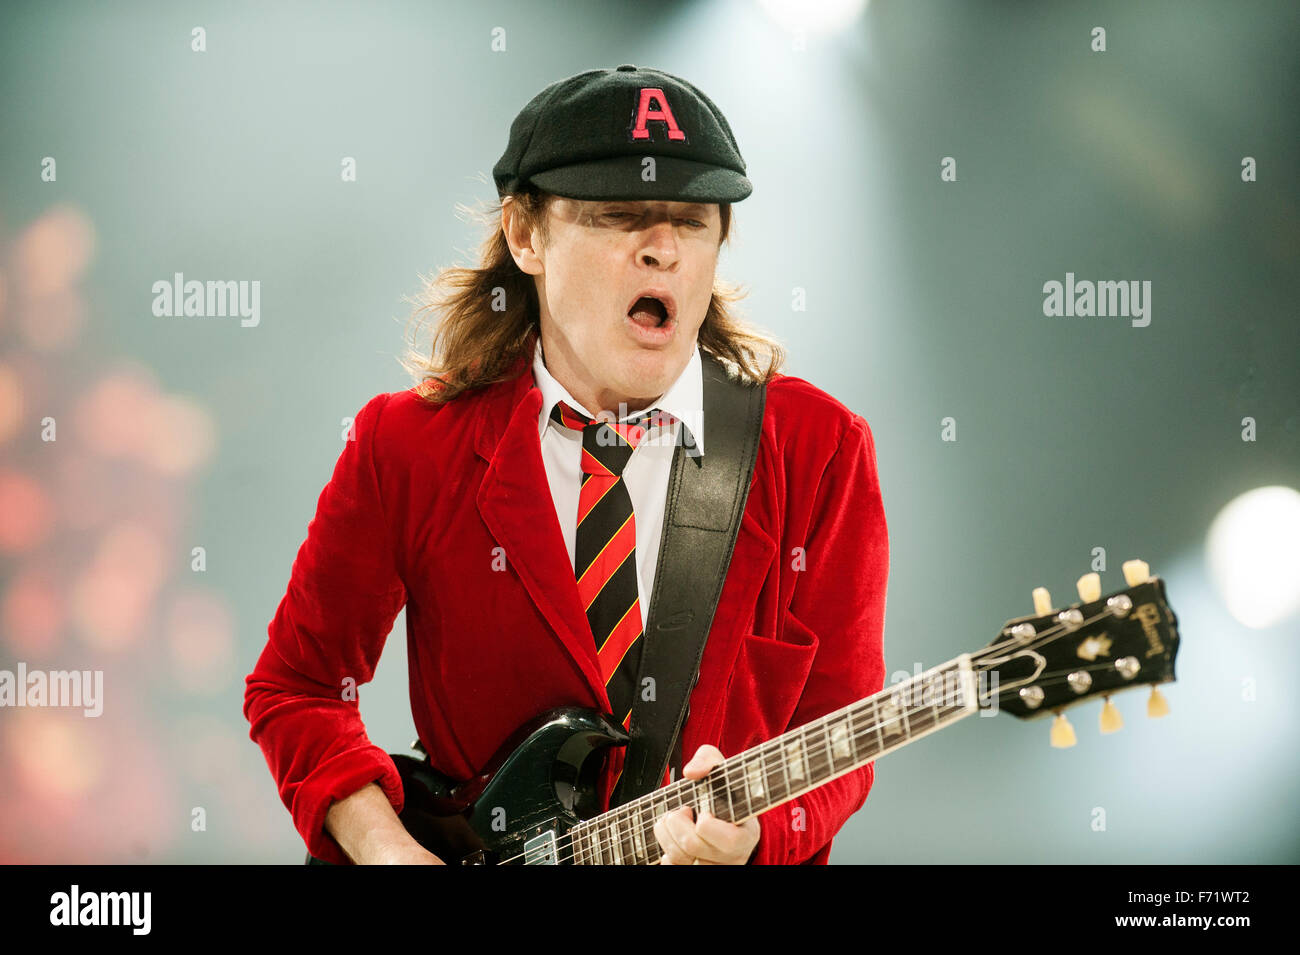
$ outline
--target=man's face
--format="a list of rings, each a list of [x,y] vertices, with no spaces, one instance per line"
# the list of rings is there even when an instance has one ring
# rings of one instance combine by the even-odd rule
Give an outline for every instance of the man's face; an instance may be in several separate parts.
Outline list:
[[[534,244],[534,257],[515,255],[522,268],[535,275],[540,300],[543,346],[548,370],[594,413],[602,408],[619,412],[618,402],[628,402],[627,411],[636,410],[663,394],[683,371],[697,345],[697,335],[710,303],[719,251],[721,223],[719,205],[656,201],[583,201],[555,197],[549,208],[549,240]],[[640,296],[655,293],[670,312],[659,327],[644,327],[628,314]],[[641,310],[658,319],[658,309],[643,302]]]

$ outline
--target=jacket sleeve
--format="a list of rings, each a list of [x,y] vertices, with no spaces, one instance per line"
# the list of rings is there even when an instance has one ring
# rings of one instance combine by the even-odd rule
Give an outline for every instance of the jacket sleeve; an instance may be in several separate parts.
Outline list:
[[[402,782],[389,755],[369,741],[360,717],[356,687],[370,681],[395,617],[406,601],[406,591],[397,571],[381,501],[374,459],[375,431],[389,396],[383,393],[370,400],[356,416],[354,427],[318,500],[316,512],[294,562],[287,590],[268,628],[269,639],[252,673],[247,677],[243,713],[251,724],[250,737],[260,745],[281,796],[311,855],[341,865],[350,861],[323,826],[329,805],[376,781],[399,813],[403,803]]]
[[[818,637],[818,648],[802,696],[787,729],[794,728],[882,689],[884,681],[883,629],[888,571],[888,536],[877,471],[873,437],[865,419],[855,413],[820,482],[807,536],[804,569],[798,571],[789,614]],[[760,838],[750,864],[826,864],[832,840],[849,817],[863,805],[874,779],[874,764],[867,764],[760,816]]]

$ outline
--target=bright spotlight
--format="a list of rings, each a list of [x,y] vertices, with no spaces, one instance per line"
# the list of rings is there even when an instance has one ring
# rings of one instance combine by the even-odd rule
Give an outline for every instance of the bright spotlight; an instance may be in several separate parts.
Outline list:
[[[1263,629],[1280,623],[1300,609],[1300,492],[1286,486],[1268,486],[1246,492],[1228,503],[1210,525],[1206,546],[1210,577],[1232,616],[1248,628]]]
[[[804,31],[809,34],[829,33],[847,27],[861,15],[867,4],[867,0],[759,0],[759,4],[769,16],[788,32]]]

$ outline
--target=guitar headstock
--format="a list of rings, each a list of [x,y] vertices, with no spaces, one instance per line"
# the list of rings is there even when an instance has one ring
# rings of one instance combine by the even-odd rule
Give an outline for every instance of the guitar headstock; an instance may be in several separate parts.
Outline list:
[[[1167,601],[1164,581],[1150,575],[1146,563],[1134,560],[1122,565],[1128,587],[1102,597],[1099,577],[1095,572],[1078,579],[1080,601],[1064,608],[1053,608],[1046,589],[1034,590],[1035,614],[1007,621],[996,638],[973,657],[978,667],[996,674],[997,707],[1025,720],[1056,713],[1051,735],[1052,746],[1063,747],[1075,744],[1074,732],[1062,711],[1089,699],[1105,697],[1099,728],[1105,734],[1122,728],[1119,713],[1109,696],[1144,684],[1152,687],[1147,710],[1152,718],[1168,714],[1168,706],[1156,685],[1174,681],[1174,663],[1178,648],[1177,618]],[[992,705],[991,694],[980,703]]]

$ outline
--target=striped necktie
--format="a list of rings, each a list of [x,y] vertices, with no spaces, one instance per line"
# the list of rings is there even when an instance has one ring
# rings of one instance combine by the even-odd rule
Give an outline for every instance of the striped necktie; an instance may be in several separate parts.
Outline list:
[[[596,646],[601,676],[605,684],[614,716],[629,730],[643,631],[635,554],[636,532],[632,502],[621,475],[634,450],[651,428],[668,426],[676,420],[672,415],[652,408],[625,422],[614,422],[611,414],[593,420],[560,400],[552,409],[551,419],[565,427],[582,433],[581,480],[575,542],[575,575]],[[615,786],[622,767],[623,748],[611,749]]]

